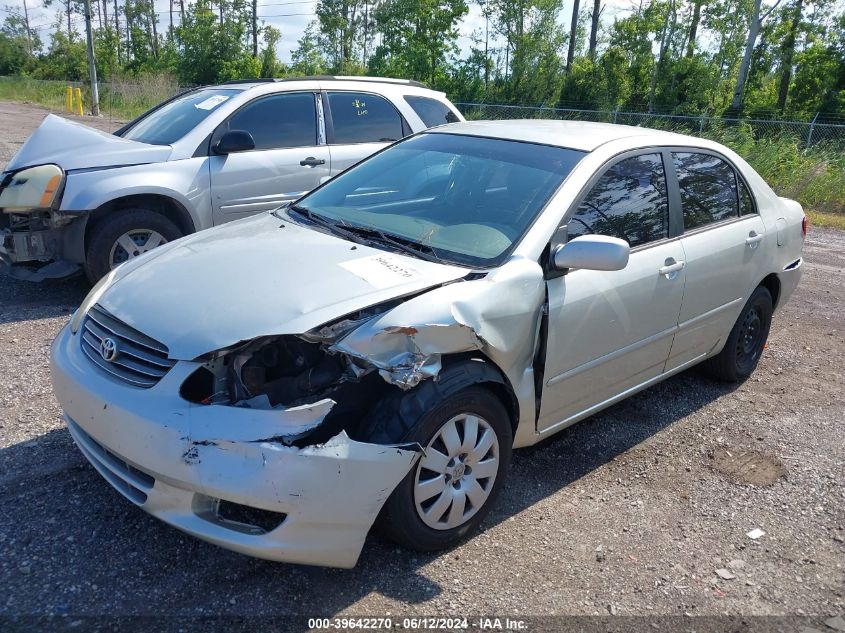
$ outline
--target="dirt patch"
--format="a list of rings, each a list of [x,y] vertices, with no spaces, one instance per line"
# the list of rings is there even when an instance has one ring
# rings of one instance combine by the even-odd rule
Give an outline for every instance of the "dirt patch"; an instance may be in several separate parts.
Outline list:
[[[741,483],[750,484],[757,487],[769,487],[785,476],[787,471],[782,462],[775,457],[753,450],[719,448],[713,453],[712,462],[713,469],[732,480]]]

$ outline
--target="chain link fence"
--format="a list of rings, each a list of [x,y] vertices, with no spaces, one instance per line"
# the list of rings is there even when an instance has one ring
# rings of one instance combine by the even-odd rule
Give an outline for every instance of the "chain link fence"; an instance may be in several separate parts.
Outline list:
[[[708,137],[717,137],[726,130],[741,125],[757,138],[787,136],[793,138],[801,147],[828,146],[837,151],[845,151],[845,124],[813,121],[808,122],[750,118],[734,119],[715,117],[591,110],[581,109],[473,103],[455,103],[467,119],[548,119],[604,122],[652,128]],[[184,90],[171,76],[151,75],[129,81],[117,80],[99,83],[101,117],[113,120],[115,128],[153,106]],[[23,77],[0,77],[0,98],[40,104],[57,113],[65,112],[66,88],[82,88],[84,112],[90,114],[90,91],[83,82],[40,80]]]
[[[490,120],[503,119],[545,119],[602,122],[645,127],[701,136],[717,135],[726,129],[740,125],[747,127],[756,138],[784,136],[790,136],[802,147],[822,145],[831,145],[840,150],[845,149],[845,124],[807,122],[744,118],[736,119],[715,117],[641,113],[527,106],[471,103],[455,103],[467,120],[478,119]]]

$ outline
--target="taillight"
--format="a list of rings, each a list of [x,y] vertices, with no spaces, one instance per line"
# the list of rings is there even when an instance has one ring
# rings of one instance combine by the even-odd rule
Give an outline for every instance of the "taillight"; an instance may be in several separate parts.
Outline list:
[[[802,220],[802,233],[803,237],[806,237],[808,229],[808,219],[805,215]]]

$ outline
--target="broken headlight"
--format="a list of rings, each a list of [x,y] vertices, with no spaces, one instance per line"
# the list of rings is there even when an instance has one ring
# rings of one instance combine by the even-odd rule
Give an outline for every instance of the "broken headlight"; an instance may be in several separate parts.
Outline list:
[[[294,336],[281,336],[262,343],[257,347],[237,356],[232,368],[236,395],[242,398],[266,398],[270,406],[291,406],[323,395],[335,385],[341,382],[347,370],[347,365],[343,356],[326,353],[318,343],[311,343]]]

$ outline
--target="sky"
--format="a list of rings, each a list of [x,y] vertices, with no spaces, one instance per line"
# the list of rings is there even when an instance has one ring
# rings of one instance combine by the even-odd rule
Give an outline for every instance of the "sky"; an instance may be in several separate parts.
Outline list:
[[[259,0],[259,17],[266,23],[282,31],[282,37],[277,47],[277,52],[280,60],[286,63],[291,62],[291,55],[309,22],[315,19],[315,11],[318,0]],[[26,0],[31,24],[38,32],[43,42],[47,45],[57,14],[56,5],[45,9],[44,0]],[[469,13],[462,21],[459,28],[460,36],[457,43],[462,57],[468,53],[472,44],[471,36],[474,30],[484,31],[484,21],[478,4],[472,4]],[[637,6],[634,0],[602,0],[605,7],[602,16],[603,23],[611,22],[614,16],[629,13]],[[159,25],[163,33],[169,24],[169,0],[155,0],[155,5],[159,18]],[[0,11],[0,21],[13,11],[23,14],[23,0],[8,0]],[[561,15],[561,22],[568,27],[571,18],[572,0],[563,0]],[[84,20],[77,18],[74,25],[80,32],[84,27]],[[584,5],[593,5],[589,0],[581,0],[582,10]],[[174,11],[174,17],[178,22],[178,11]]]

